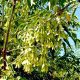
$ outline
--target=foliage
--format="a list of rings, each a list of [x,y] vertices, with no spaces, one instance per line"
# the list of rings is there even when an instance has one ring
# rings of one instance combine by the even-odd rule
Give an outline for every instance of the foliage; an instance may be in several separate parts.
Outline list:
[[[0,20],[1,25],[0,30],[0,54],[4,54],[2,52],[4,48],[6,41],[7,40],[8,42],[6,49],[6,59],[7,63],[6,70],[4,70],[2,69],[4,65],[3,64],[3,56],[0,57],[0,68],[1,74],[0,72],[1,78],[8,80],[6,79],[16,80],[14,79],[21,80],[26,80],[25,74],[27,77],[30,76],[31,79],[27,79],[29,80],[35,80],[36,77],[37,79],[38,80],[39,78],[43,79],[47,80],[48,78],[46,79],[46,75],[47,77],[49,76],[55,79],[56,78],[62,79],[63,78],[66,80],[69,74],[69,78],[72,80],[78,76],[80,80],[79,73],[78,75],[77,69],[80,69],[78,68],[77,68],[79,64],[77,64],[77,58],[71,54],[70,55],[67,51],[67,47],[72,50],[72,48],[69,41],[68,40],[70,36],[76,45],[77,38],[76,34],[76,30],[79,28],[79,24],[77,21],[77,17],[75,16],[75,12],[78,5],[78,2],[75,0],[70,0],[72,1],[66,0],[30,0],[14,0],[12,1],[16,1],[16,6],[13,13],[12,9],[14,4],[11,0],[5,1],[7,0],[1,0],[0,5],[1,11],[0,16],[1,22]],[[63,47],[65,52],[66,53],[62,56],[59,56],[60,52],[60,51]],[[9,26],[10,26],[9,37],[8,35],[8,40],[6,39],[5,35],[6,33],[7,35]],[[33,76],[34,77],[32,79],[31,76]],[[35,77],[34,76],[38,75]]]

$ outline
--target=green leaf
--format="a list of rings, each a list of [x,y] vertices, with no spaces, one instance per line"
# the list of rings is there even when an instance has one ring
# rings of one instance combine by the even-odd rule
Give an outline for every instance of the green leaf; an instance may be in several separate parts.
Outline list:
[[[71,49],[71,46],[68,40],[67,39],[63,39],[67,44]]]
[[[70,37],[71,37],[75,44],[76,46],[76,41],[69,30],[66,26],[63,26],[64,30],[66,31],[69,36]]]
[[[31,0],[27,0],[27,3],[30,9],[31,6]]]
[[[63,7],[64,7],[64,2],[65,4],[66,0],[59,0],[59,4]]]
[[[63,46],[65,54],[66,54],[66,45],[63,41],[62,45],[63,43]]]

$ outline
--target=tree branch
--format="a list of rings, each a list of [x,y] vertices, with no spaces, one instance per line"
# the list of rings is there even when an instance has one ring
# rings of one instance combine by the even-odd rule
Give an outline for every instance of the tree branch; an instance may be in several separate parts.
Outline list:
[[[64,10],[70,6],[73,2],[73,1],[69,3],[67,5],[61,9],[62,10]]]
[[[67,9],[74,1],[71,2],[66,5],[66,6],[61,9],[59,9],[57,15],[61,15],[65,9]]]
[[[3,65],[4,63],[3,68],[5,71],[6,69],[6,52],[8,43],[8,39],[10,31],[12,18],[13,18],[14,10],[15,10],[16,0],[13,0],[13,5],[12,12],[10,18],[8,29],[6,35],[4,45],[4,47],[2,51],[3,59]]]

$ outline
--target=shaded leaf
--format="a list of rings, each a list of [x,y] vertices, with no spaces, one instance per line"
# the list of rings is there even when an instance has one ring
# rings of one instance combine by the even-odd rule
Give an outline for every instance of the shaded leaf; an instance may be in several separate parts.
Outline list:
[[[71,46],[68,40],[67,39],[63,39],[67,44],[71,49]]]

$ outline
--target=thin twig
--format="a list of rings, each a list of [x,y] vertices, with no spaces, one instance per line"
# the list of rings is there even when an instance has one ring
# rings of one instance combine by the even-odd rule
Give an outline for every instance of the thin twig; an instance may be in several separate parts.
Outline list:
[[[66,9],[71,5],[74,1],[71,2],[66,5],[66,6],[59,10],[58,11],[57,15],[55,16],[60,16],[64,11]]]
[[[13,17],[14,11],[15,10],[16,0],[12,0],[14,1],[12,11],[10,18],[8,29],[6,35],[4,45],[4,47],[2,51],[3,59],[3,65],[4,63],[3,68],[5,71],[6,69],[6,54],[8,42],[9,35],[11,26],[11,22]]]
[[[21,47],[16,49],[8,50],[10,52],[22,49],[26,48],[26,45],[25,47]]]

